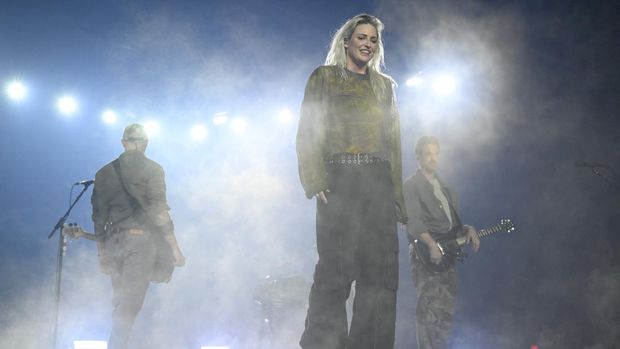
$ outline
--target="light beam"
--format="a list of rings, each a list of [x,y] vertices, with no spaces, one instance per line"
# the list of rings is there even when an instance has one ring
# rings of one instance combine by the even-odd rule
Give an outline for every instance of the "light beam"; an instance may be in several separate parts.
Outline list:
[[[456,89],[458,83],[456,79],[452,76],[448,74],[443,74],[438,76],[434,79],[432,89],[435,94],[441,96],[448,96],[454,93]]]
[[[19,102],[25,99],[27,95],[27,89],[25,85],[21,82],[17,80],[13,80],[6,85],[5,92],[8,98],[16,102]]]
[[[278,112],[278,120],[284,123],[288,123],[292,121],[294,117],[294,115],[291,111],[290,109],[286,108],[282,109]]]
[[[248,124],[246,120],[242,118],[236,117],[238,118],[234,118],[231,122],[231,126],[232,130],[236,133],[243,133],[247,130]]]
[[[91,340],[76,340],[74,341],[73,342],[73,349],[107,349],[107,342],[105,341]]]
[[[207,138],[208,134],[208,130],[206,126],[203,124],[197,124],[192,127],[191,131],[191,135],[193,140],[199,142],[203,141]]]
[[[72,115],[76,112],[78,108],[78,104],[76,100],[73,96],[68,95],[64,95],[57,100],[56,106],[59,112],[64,115],[68,116]]]
[[[160,132],[160,127],[159,123],[153,120],[149,120],[151,121],[145,121],[143,125],[148,136],[150,140],[150,138],[158,136]]]
[[[213,124],[217,126],[225,124],[228,122],[228,118],[227,113],[223,112],[219,112],[221,113],[216,113],[213,118]]]
[[[424,82],[424,80],[421,76],[417,75],[414,76],[406,80],[405,84],[409,87],[417,87],[421,86]]]
[[[114,124],[117,122],[118,118],[117,114],[113,111],[108,109],[103,112],[101,116],[103,122],[107,124]]]

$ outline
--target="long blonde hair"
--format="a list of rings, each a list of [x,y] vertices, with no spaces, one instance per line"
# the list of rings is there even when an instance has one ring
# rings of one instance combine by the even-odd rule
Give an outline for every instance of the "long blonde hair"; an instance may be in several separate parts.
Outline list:
[[[360,14],[346,21],[334,34],[330,46],[330,48],[325,61],[325,65],[332,65],[340,68],[340,74],[344,80],[347,78],[346,70],[347,56],[344,44],[349,41],[357,26],[363,24],[371,24],[377,31],[377,45],[372,58],[367,65],[371,86],[375,94],[380,101],[387,102],[388,95],[387,87],[382,78],[387,78],[393,84],[395,83],[391,77],[383,73],[384,61],[384,50],[382,38],[383,24],[378,18],[367,14]]]

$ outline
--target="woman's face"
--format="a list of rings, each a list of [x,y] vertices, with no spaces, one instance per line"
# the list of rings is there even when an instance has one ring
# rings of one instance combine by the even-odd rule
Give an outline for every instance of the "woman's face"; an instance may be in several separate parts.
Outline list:
[[[345,47],[347,55],[347,66],[353,64],[359,68],[365,68],[370,60],[373,58],[378,42],[378,34],[376,28],[370,24],[360,24],[355,29],[349,40],[345,43]]]

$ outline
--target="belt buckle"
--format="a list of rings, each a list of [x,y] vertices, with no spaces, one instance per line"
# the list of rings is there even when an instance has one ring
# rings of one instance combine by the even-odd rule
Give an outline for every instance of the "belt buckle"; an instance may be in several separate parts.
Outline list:
[[[127,232],[131,235],[144,235],[144,230],[135,228],[132,228],[127,230]]]

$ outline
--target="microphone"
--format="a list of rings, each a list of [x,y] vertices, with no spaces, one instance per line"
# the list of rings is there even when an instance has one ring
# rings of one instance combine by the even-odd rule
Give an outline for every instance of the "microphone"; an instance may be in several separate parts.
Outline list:
[[[574,163],[575,167],[586,167],[590,168],[605,167],[609,167],[609,165],[605,164],[596,163],[592,163],[580,160],[579,160]]]
[[[73,184],[74,186],[77,185],[83,185],[87,187],[88,186],[89,186],[95,182],[94,180],[83,180],[78,182],[77,182]]]

